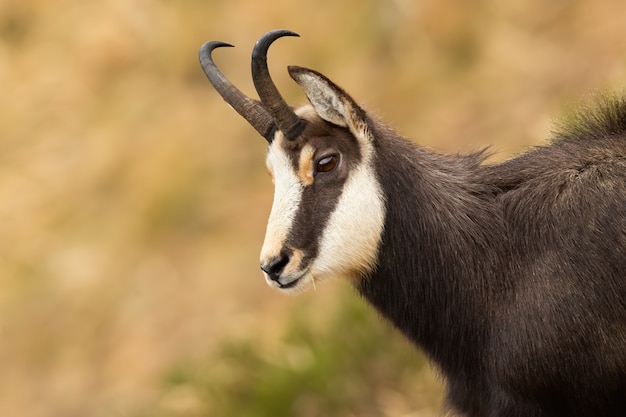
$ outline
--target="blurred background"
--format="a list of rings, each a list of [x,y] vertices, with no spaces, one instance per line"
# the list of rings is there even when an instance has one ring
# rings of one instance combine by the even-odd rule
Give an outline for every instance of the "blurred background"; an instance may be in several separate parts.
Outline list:
[[[401,132],[421,144],[443,152],[470,152],[492,144],[493,160],[506,158],[548,140],[554,122],[598,91],[622,90],[626,79],[626,3],[620,0],[499,1],[495,0],[325,0],[311,1],[195,0],[183,2],[155,0],[28,0],[5,0],[0,3],[0,416],[434,416],[439,412],[443,385],[427,362],[341,282],[323,282],[315,292],[288,298],[265,286],[257,260],[273,191],[264,167],[265,141],[215,94],[198,65],[197,50],[206,40],[224,40],[238,47],[216,51],[214,57],[226,75],[243,90],[254,96],[248,69],[251,49],[257,38],[270,29],[289,28],[302,37],[282,39],[270,50],[269,64],[277,84],[290,104],[304,103],[304,96],[286,74],[286,65],[295,64],[319,69]]]

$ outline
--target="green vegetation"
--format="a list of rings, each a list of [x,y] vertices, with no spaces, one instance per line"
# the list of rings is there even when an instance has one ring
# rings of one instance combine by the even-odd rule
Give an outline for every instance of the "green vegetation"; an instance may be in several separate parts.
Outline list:
[[[184,363],[173,368],[166,377],[162,388],[164,401],[158,407],[147,412],[145,416],[238,416],[243,417],[306,416],[382,416],[393,396],[403,398],[404,412],[417,409],[437,410],[440,400],[440,391],[432,385],[424,385],[423,381],[432,379],[425,359],[397,333],[379,319],[364,302],[351,295],[346,295],[340,308],[316,326],[310,324],[311,309],[299,310],[290,320],[280,343],[262,347],[250,339],[225,342],[217,353],[200,362]],[[177,397],[181,392],[186,393],[183,399]]]

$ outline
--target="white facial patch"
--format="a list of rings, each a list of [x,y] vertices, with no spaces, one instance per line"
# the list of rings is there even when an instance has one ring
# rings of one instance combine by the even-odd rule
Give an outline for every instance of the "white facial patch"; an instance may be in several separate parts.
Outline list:
[[[267,164],[272,173],[274,180],[274,199],[267,226],[265,238],[261,252],[261,263],[264,263],[280,254],[292,225],[301,200],[303,188],[300,179],[293,169],[291,161],[280,145],[282,138],[278,135],[270,146],[267,157]]]
[[[384,226],[385,212],[384,197],[376,177],[368,163],[362,163],[350,174],[339,200],[325,228],[320,241],[319,252],[311,267],[311,274],[317,279],[338,275],[351,279],[368,272],[375,266],[380,242]]]

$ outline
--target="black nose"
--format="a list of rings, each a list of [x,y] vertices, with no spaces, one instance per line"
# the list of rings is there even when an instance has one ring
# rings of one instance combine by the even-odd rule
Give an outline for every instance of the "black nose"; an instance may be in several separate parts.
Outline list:
[[[285,267],[289,262],[289,256],[285,253],[281,253],[280,255],[271,259],[265,264],[261,264],[261,269],[268,275],[271,280],[276,281],[280,278],[281,274]]]

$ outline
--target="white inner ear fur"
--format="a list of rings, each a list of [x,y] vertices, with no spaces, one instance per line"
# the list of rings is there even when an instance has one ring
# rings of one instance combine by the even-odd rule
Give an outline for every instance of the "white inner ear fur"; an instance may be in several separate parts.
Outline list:
[[[350,131],[361,144],[365,161],[370,158],[372,150],[372,137],[367,124],[367,120],[363,119],[364,113],[346,93],[321,74],[304,68],[290,67],[290,75],[303,89],[317,114],[324,120],[343,127],[347,127]]]
[[[310,72],[301,72],[296,75],[296,80],[303,89],[309,100],[320,117],[327,121],[340,126],[347,127],[349,118],[346,107],[337,90],[326,82],[325,80]]]

